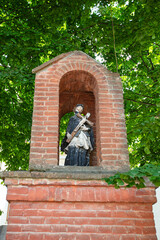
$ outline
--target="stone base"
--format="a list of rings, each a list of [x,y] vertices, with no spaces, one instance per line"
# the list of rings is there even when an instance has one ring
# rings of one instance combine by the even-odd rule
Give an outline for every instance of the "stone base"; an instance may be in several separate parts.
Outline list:
[[[7,225],[1,225],[0,228],[0,235],[1,239],[0,237],[1,240],[5,240],[6,238],[6,233]]]
[[[47,172],[44,177],[40,177],[39,173],[35,174],[31,178],[31,173],[27,172],[28,178],[20,177],[16,172],[14,177],[13,171],[11,175],[5,178],[5,183],[8,187],[7,199],[10,203],[10,207],[6,240],[37,240],[47,240],[51,239],[58,240],[107,240],[157,240],[156,235],[152,210],[152,206],[156,201],[155,188],[151,185],[139,190],[133,187],[128,189],[122,188],[116,189],[112,186],[108,186],[103,180],[84,180],[64,179],[52,178],[49,172],[50,178],[47,178]]]

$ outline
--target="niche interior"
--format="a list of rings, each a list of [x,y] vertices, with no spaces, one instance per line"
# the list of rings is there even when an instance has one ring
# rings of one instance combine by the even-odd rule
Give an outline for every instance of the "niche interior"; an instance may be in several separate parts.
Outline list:
[[[84,116],[89,111],[91,115],[89,119],[90,120],[95,123],[93,128],[95,143],[94,151],[91,153],[90,162],[90,166],[95,166],[99,165],[97,161],[97,140],[96,138],[97,134],[96,109],[96,100],[97,86],[95,78],[90,74],[87,72],[74,70],[76,71],[71,71],[64,74],[60,81],[59,90],[59,119],[61,120],[62,117],[67,113],[72,112],[74,107],[79,103],[84,105]]]

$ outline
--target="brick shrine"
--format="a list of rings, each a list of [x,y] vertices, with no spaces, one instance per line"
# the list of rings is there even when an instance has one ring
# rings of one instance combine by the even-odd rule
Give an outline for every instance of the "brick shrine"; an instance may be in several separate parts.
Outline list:
[[[129,160],[124,113],[122,83],[118,74],[110,72],[102,65],[81,51],[76,51],[63,54],[49,61],[34,69],[32,73],[36,73],[33,116],[30,154],[29,171],[5,172],[0,175],[5,179],[5,183],[8,187],[7,199],[10,203],[10,207],[6,239],[40,240],[59,239],[91,240],[95,239],[116,240],[145,240],[157,239],[155,231],[152,209],[152,204],[156,203],[155,188],[147,181],[147,188],[138,190],[133,187],[127,190],[123,187],[116,189],[112,186],[108,186],[102,179],[102,178],[112,175],[118,171],[122,172],[129,169]],[[95,123],[94,130],[96,141],[96,146],[91,158],[90,167],[59,167],[59,121],[64,114],[71,112],[73,108],[77,103],[82,103],[85,107],[85,112],[91,112],[91,118],[89,119]]]

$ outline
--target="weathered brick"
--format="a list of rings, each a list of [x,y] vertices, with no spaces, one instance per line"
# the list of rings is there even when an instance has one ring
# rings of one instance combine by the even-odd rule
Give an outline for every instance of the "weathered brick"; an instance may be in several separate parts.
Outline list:
[[[8,186],[8,193],[11,194],[28,194],[28,187],[26,186],[27,187],[23,186],[17,186],[19,187],[15,186],[16,187],[12,186],[14,187]]]
[[[5,185],[17,185],[19,181],[18,179],[14,179],[6,178],[5,181]]]
[[[44,238],[43,239],[44,234],[42,233],[43,234],[35,233],[30,233],[29,236],[30,236],[29,240],[43,240]]]
[[[9,224],[7,227],[7,232],[21,232],[22,231],[21,226],[20,224]]]
[[[29,238],[29,237],[28,233],[16,233],[10,232],[12,233],[8,232],[7,232],[6,236],[6,240],[14,240],[12,239],[17,240],[28,240]]]
[[[49,193],[48,188],[44,187],[37,187],[39,186],[32,188],[34,187],[31,187],[29,188],[28,199],[29,197],[30,201],[41,201],[48,200],[49,196]]]
[[[9,225],[16,224],[28,224],[29,222],[28,218],[24,217],[16,217],[18,216],[14,217],[10,216],[12,217],[9,217],[8,222]]]

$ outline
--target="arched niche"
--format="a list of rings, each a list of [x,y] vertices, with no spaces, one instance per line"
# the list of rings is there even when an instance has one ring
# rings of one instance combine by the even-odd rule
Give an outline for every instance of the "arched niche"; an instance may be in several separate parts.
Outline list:
[[[95,146],[94,150],[91,154],[90,161],[90,166],[96,166],[100,164],[97,161],[97,137],[97,126],[96,111],[97,87],[96,79],[89,73],[85,71],[77,70],[73,70],[75,71],[66,72],[68,73],[64,74],[60,80],[59,89],[59,119],[60,119],[67,113],[71,112],[75,106],[79,103],[84,105],[84,115],[88,112],[92,113],[89,119],[94,123],[93,132],[94,130]]]
[[[95,122],[94,131],[96,142],[96,147],[92,157],[91,158],[91,166],[101,166],[106,169],[111,170],[119,170],[124,169],[128,170],[129,162],[128,146],[127,143],[125,122],[122,85],[121,80],[118,74],[110,72],[106,68],[84,53],[80,51],[76,51],[62,54],[34,69],[32,73],[36,73],[32,130],[31,137],[30,160],[29,166],[30,170],[43,170],[52,169],[58,165],[59,147],[59,119],[66,113],[72,111],[74,106],[78,103],[84,104],[85,108],[84,114],[91,112],[91,121]]]

